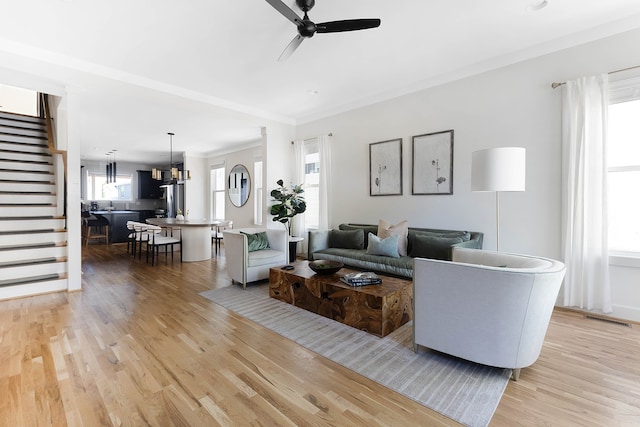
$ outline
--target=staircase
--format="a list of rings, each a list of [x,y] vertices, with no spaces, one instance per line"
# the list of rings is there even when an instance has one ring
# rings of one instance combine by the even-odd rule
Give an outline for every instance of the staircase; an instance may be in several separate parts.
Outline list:
[[[67,289],[67,234],[63,210],[57,206],[56,179],[53,157],[47,143],[46,119],[10,113],[0,112],[0,299],[5,299]]]

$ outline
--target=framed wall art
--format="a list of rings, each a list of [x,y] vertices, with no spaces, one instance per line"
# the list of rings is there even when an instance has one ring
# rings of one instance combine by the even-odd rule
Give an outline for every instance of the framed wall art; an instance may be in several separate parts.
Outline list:
[[[369,144],[370,176],[370,196],[402,195],[402,138],[374,143]]]
[[[448,195],[453,194],[453,152],[454,130],[449,130],[427,134],[412,136],[412,195]]]

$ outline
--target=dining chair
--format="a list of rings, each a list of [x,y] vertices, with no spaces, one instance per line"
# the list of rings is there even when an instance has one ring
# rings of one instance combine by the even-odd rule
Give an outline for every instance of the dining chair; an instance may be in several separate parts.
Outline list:
[[[164,247],[165,258],[165,262],[167,262],[169,249],[170,247],[172,262],[174,258],[174,246],[178,244],[180,252],[180,262],[182,262],[182,241],[180,228],[168,227],[163,228],[158,226],[148,225],[147,230],[152,232],[146,242],[147,248],[147,263],[149,258],[149,254],[151,254],[151,262],[153,267],[155,264],[155,259],[159,256],[161,247]],[[179,234],[179,237],[174,236],[174,234]]]
[[[216,257],[221,247],[221,243],[224,237],[224,230],[233,228],[233,221],[224,221],[219,224],[212,227],[211,235],[212,239],[212,243],[214,244]]]

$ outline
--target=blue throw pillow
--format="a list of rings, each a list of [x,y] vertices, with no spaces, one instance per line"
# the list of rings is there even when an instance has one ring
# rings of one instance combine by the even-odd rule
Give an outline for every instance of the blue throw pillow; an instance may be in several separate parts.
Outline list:
[[[248,252],[251,252],[270,248],[266,232],[260,232],[253,234],[246,233],[241,231],[241,233],[247,236],[248,244]]]
[[[379,255],[396,258],[399,258],[400,256],[398,252],[398,235],[393,235],[389,237],[383,239],[372,233],[368,233],[368,241],[367,254],[374,255]]]

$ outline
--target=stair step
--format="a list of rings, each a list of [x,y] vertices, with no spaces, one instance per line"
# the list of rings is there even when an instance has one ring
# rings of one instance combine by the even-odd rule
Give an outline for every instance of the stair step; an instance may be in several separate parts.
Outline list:
[[[22,145],[46,145],[46,137],[33,136],[16,134],[7,132],[0,132],[0,142],[5,143],[22,143]]]
[[[4,280],[0,280],[0,287],[5,287],[12,286],[29,284],[47,281],[62,279],[66,279],[66,273],[53,273],[51,274],[46,274],[37,276],[23,277],[14,279]]]
[[[0,205],[7,205],[11,206],[16,205],[29,205],[31,206],[38,205],[42,206],[47,205],[55,205],[57,201],[57,196],[54,194],[43,192],[20,192],[0,191]]]
[[[13,164],[22,165],[22,166],[35,164],[36,165],[44,165],[53,166],[53,164],[50,159],[45,160],[41,160],[19,159],[13,159],[1,158],[0,162],[4,162],[8,164]]]
[[[54,174],[48,171],[26,171],[4,170],[0,169],[0,183],[9,181],[10,182],[54,182],[55,178]]]
[[[50,229],[32,229],[19,231],[15,230],[0,231],[0,236],[6,235],[25,234],[36,234],[49,233],[59,231],[65,231],[63,230],[56,230],[52,228],[48,228]]]
[[[39,124],[45,123],[45,119],[40,117],[15,113],[10,112],[0,111],[0,118],[8,119],[16,121],[28,122],[33,123],[41,123]]]
[[[66,257],[45,257],[47,258],[30,259],[24,260],[10,261],[6,261],[0,262],[0,269],[23,266],[27,266],[27,265],[31,266],[63,262],[66,262]]]
[[[18,119],[1,117],[0,115],[0,127],[4,126],[8,126],[13,127],[24,129],[31,129],[45,131],[46,133],[46,124],[44,121],[36,122],[22,120]]]
[[[48,215],[53,216],[58,213],[58,206],[0,206],[0,220],[9,217],[16,217],[20,216],[26,218],[37,218]]]
[[[7,203],[0,201],[0,208],[3,207],[39,207],[48,206],[48,207],[57,206],[53,203],[49,202],[23,202],[11,203]]]
[[[27,218],[23,217],[17,218],[4,218],[0,217],[0,233],[15,232],[20,233],[34,229],[52,229],[57,230],[64,229],[66,221],[64,217],[50,217],[35,217]]]
[[[35,276],[47,274],[67,273],[67,256],[62,257],[52,257],[25,259],[0,262],[0,277],[6,280],[18,279],[24,277]]]
[[[32,229],[28,230],[12,230],[0,231],[0,246],[6,246],[14,244],[18,242],[22,244],[60,243],[62,244],[66,243],[67,237],[66,230],[62,229]]]
[[[24,136],[31,137],[35,139],[46,140],[47,138],[47,134],[45,129],[37,129],[25,128],[20,126],[10,125],[0,123],[0,139],[4,139],[4,135],[13,136]]]
[[[24,265],[36,260],[59,259],[68,255],[67,242],[51,243],[53,242],[43,243],[25,244],[15,245],[14,242],[5,247],[0,247],[0,257],[3,263],[7,263],[9,267],[15,267]],[[4,277],[4,272],[1,268],[2,274]],[[37,265],[42,262],[36,262]]]
[[[0,182],[0,189],[9,191],[13,191],[31,193],[35,192],[39,193],[44,192],[53,194],[56,190],[56,185],[52,182],[19,182],[10,181],[6,182]]]
[[[54,183],[53,181],[44,179],[36,180],[37,179],[31,180],[27,180],[5,179],[0,179],[0,187],[4,184],[10,185],[22,183],[23,184],[42,184],[53,185]]]
[[[43,175],[53,175],[53,172],[49,170],[26,170],[18,168],[0,168],[0,172],[13,173],[17,173],[34,175],[38,176]]]
[[[3,132],[0,128],[0,143],[6,144],[20,149],[20,147],[47,147],[48,143],[47,139],[43,139],[38,137],[27,135],[15,135],[7,132]]]
[[[53,173],[54,169],[53,164],[49,161],[29,161],[14,159],[8,159],[0,158],[0,169],[7,170],[11,170],[23,172],[46,172]]]
[[[15,160],[20,161],[24,160],[29,161],[44,161],[51,162],[52,155],[48,152],[37,153],[31,152],[26,152],[14,149],[0,147],[0,157],[4,160]]]
[[[0,251],[6,251],[19,250],[32,249],[49,248],[59,246],[65,246],[64,242],[63,244],[57,244],[54,242],[44,242],[42,243],[35,243],[29,244],[25,243],[10,245],[0,245]]]
[[[45,143],[29,143],[30,140],[28,139],[22,142],[18,141],[9,140],[5,138],[4,139],[0,133],[0,149],[5,150],[10,152],[25,153],[47,154],[49,151],[48,145]]]

